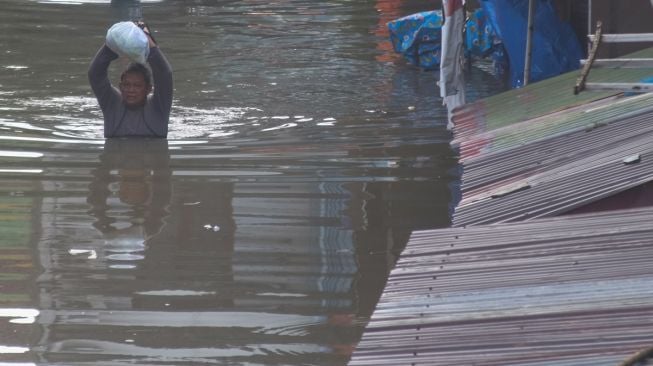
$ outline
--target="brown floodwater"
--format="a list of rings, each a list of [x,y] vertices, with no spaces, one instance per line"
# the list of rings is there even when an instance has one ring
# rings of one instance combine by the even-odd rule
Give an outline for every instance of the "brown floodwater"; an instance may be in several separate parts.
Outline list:
[[[391,51],[384,23],[394,18],[435,7],[438,2],[378,0],[181,0],[143,1],[141,11],[174,69],[175,95],[168,140],[103,140],[101,114],[86,80],[86,69],[110,25],[135,9],[110,5],[108,0],[0,0],[0,365],[345,365],[382,291],[388,272],[413,231],[449,226],[451,207],[457,194],[458,168],[434,74],[412,68]],[[470,100],[494,93],[504,87],[482,67],[472,67],[468,83]],[[125,62],[118,61],[111,71],[113,79]]]

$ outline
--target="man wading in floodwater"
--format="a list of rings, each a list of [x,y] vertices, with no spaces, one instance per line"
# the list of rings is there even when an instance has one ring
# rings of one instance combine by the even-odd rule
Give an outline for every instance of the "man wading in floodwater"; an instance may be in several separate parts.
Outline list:
[[[173,86],[171,66],[157,45],[144,23],[136,23],[145,33],[149,41],[150,52],[147,61],[152,71],[143,65],[136,63],[131,63],[122,74],[120,80],[119,89],[113,87],[108,77],[108,69],[111,62],[120,57],[105,44],[100,49],[91,63],[88,73],[90,85],[98,101],[104,117],[104,134],[105,138],[131,136],[167,138],[169,116],[172,103]],[[149,95],[152,90],[154,85],[154,92]]]

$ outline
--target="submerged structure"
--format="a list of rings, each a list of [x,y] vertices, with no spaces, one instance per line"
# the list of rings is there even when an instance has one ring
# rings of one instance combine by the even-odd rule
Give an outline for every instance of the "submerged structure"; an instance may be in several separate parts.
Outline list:
[[[617,365],[652,345],[651,330],[653,326],[653,269],[647,262],[653,251],[653,207],[632,210],[540,219],[527,222],[472,226],[414,233],[408,246],[391,274],[385,291],[364,336],[350,362],[349,366],[378,365],[518,365],[523,366],[564,365]]]
[[[653,355],[652,319],[653,311],[653,268],[647,262],[653,248],[653,94],[608,90],[573,93],[579,72],[572,72],[453,109],[453,146],[458,152],[463,175],[451,228],[414,232],[393,271],[364,335],[350,361],[350,365],[504,365],[537,366],[562,365],[642,365]],[[653,76],[653,68],[641,60],[653,59],[653,47],[630,55],[616,68],[593,69],[588,81],[601,84],[639,83]]]
[[[646,159],[653,151],[653,94],[628,95],[620,92],[587,92],[576,95],[572,92],[577,73],[570,73],[559,77],[540,82],[526,88],[514,90],[459,108],[454,114],[454,144],[459,151],[459,160],[464,172],[461,179],[461,196],[453,216],[454,226],[517,221],[577,211],[590,204],[607,209],[649,205],[653,205],[650,183],[653,179],[653,159]],[[653,68],[616,69],[598,69],[592,72],[592,80],[608,82],[634,82],[653,74]],[[647,57],[653,54],[650,48],[630,57]]]

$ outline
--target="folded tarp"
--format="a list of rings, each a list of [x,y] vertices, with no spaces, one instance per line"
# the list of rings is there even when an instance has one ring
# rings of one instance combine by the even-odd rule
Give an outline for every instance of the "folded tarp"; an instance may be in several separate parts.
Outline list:
[[[441,11],[428,11],[414,14],[391,21],[387,24],[390,34],[390,39],[395,51],[403,55],[409,63],[427,70],[431,70],[438,69],[440,65],[441,47],[441,29],[443,20]]]

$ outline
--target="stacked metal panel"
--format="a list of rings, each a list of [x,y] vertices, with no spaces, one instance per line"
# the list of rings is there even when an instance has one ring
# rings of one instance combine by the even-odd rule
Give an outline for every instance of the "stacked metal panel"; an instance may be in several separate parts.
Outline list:
[[[458,226],[517,221],[560,214],[644,184],[653,181],[653,94],[632,95],[597,93],[584,93],[576,97],[571,90],[574,72],[471,104],[455,111],[453,119],[455,124],[453,145],[458,149],[463,173],[461,179],[461,199],[458,203],[453,216],[453,225]],[[598,69],[593,75],[595,81],[632,81],[645,75],[653,75],[652,69],[632,69],[614,70]]]
[[[462,197],[455,210],[453,221],[455,226],[524,220],[563,213],[641,185],[653,180],[653,107],[653,95],[641,98],[650,104],[637,112],[624,113],[611,119],[602,119],[603,125],[572,131],[564,135],[497,152],[463,160]]]
[[[533,366],[558,365],[615,365],[637,352],[653,345],[653,265],[649,262],[653,255],[653,208],[638,209],[539,219],[525,222],[498,224],[415,232],[397,265],[390,275],[386,289],[360,343],[350,362],[350,366],[371,365],[507,365]]]
[[[551,115],[557,112],[562,112],[571,107],[584,105],[619,93],[616,92],[585,92],[575,95],[573,91],[579,72],[571,72],[562,75],[535,83],[523,88],[515,89],[468,104],[459,108],[454,111],[455,133],[454,142],[467,137],[494,130],[517,123],[540,117]],[[605,68],[592,70],[587,81],[592,82],[610,83],[617,82],[638,82],[653,75],[653,68],[631,68],[627,63],[617,69],[609,69]],[[653,48],[649,48],[627,56],[629,58],[653,58]]]

